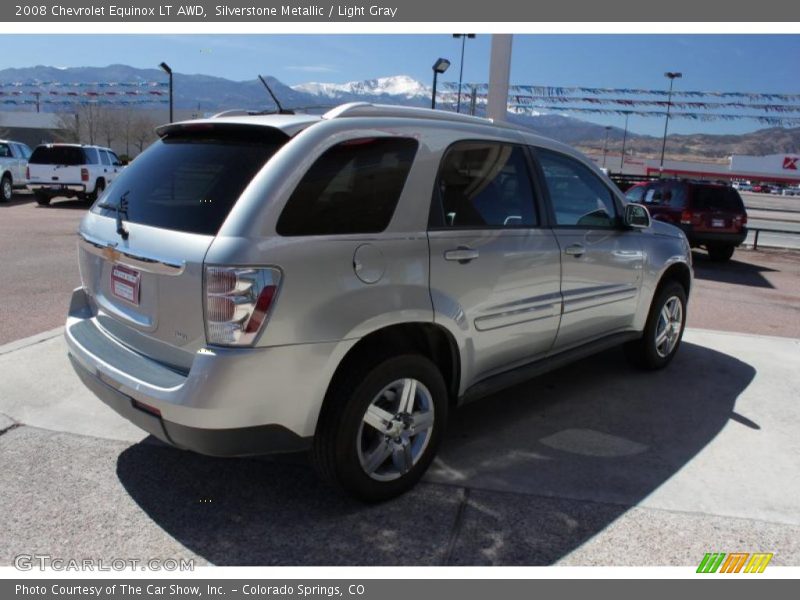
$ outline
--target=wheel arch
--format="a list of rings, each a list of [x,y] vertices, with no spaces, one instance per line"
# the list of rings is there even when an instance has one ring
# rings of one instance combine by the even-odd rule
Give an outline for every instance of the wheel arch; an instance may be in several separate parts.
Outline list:
[[[418,353],[430,359],[440,370],[448,390],[448,394],[451,404],[457,402],[460,380],[460,357],[455,339],[449,331],[440,325],[428,322],[411,322],[407,323],[389,325],[376,330],[361,338],[345,355],[336,368],[327,388],[325,400],[320,413],[324,410],[330,391],[347,372],[356,364],[367,361],[376,361],[390,356],[408,353]]]

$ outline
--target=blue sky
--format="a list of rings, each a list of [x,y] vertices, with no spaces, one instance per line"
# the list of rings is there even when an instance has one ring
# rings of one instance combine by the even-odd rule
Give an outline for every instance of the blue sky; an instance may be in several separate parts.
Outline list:
[[[31,66],[41,64],[56,66],[103,66],[116,62],[138,67],[153,67],[165,59],[177,72],[210,74],[237,80],[253,79],[257,73],[273,75],[289,85],[309,81],[342,82],[404,73],[429,84],[433,60],[442,55],[454,63],[445,79],[457,79],[460,42],[447,35],[133,35],[106,36],[78,35],[63,36],[25,35],[0,35],[0,68]],[[524,35],[514,35],[511,83],[561,86],[665,88],[664,71],[683,71],[683,79],[676,82],[676,89],[788,93],[800,93],[800,35]],[[488,82],[490,34],[467,41],[464,81]],[[671,132],[737,133],[766,127],[754,121],[710,122],[675,120],[670,124]],[[663,119],[631,117],[630,129],[642,133],[661,135]],[[582,116],[585,120],[621,126],[624,117]]]

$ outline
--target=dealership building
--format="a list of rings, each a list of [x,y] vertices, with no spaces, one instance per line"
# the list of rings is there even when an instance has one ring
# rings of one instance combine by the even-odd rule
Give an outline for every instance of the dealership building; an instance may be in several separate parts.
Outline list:
[[[40,144],[59,140],[63,126],[58,115],[53,113],[18,111],[0,111],[0,138],[21,142],[33,147]]]
[[[620,155],[608,154],[604,161],[602,156],[592,156],[599,166],[604,166],[612,173],[620,173],[633,176],[657,176],[661,174],[666,176],[706,180],[748,181],[752,183],[763,183],[800,184],[800,154],[782,153],[763,156],[735,155],[729,157],[726,163],[708,163],[685,161],[664,160],[663,170],[658,159],[646,159],[626,156],[623,164]]]

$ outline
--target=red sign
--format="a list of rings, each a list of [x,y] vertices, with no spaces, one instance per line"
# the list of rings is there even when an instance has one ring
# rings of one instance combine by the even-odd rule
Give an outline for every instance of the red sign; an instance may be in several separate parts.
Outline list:
[[[786,156],[783,161],[783,169],[794,170],[798,170],[798,166],[797,164],[800,157],[794,157]]]

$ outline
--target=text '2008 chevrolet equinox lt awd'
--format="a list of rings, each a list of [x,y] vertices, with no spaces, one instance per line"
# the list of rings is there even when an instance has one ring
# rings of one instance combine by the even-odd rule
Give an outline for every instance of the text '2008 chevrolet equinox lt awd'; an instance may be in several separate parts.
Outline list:
[[[672,225],[651,221],[645,207],[629,203],[591,162],[564,145],[488,120],[422,109],[349,103],[322,115],[231,115],[161,126],[158,140],[126,169],[87,214],[78,231],[82,286],[73,293],[66,328],[70,359],[83,382],[113,409],[149,433],[173,446],[215,456],[239,456],[308,449],[322,477],[366,501],[390,498],[412,487],[433,460],[451,408],[612,345],[623,344],[631,360],[651,370],[668,364],[680,345],[692,277],[690,249],[685,235]]]

